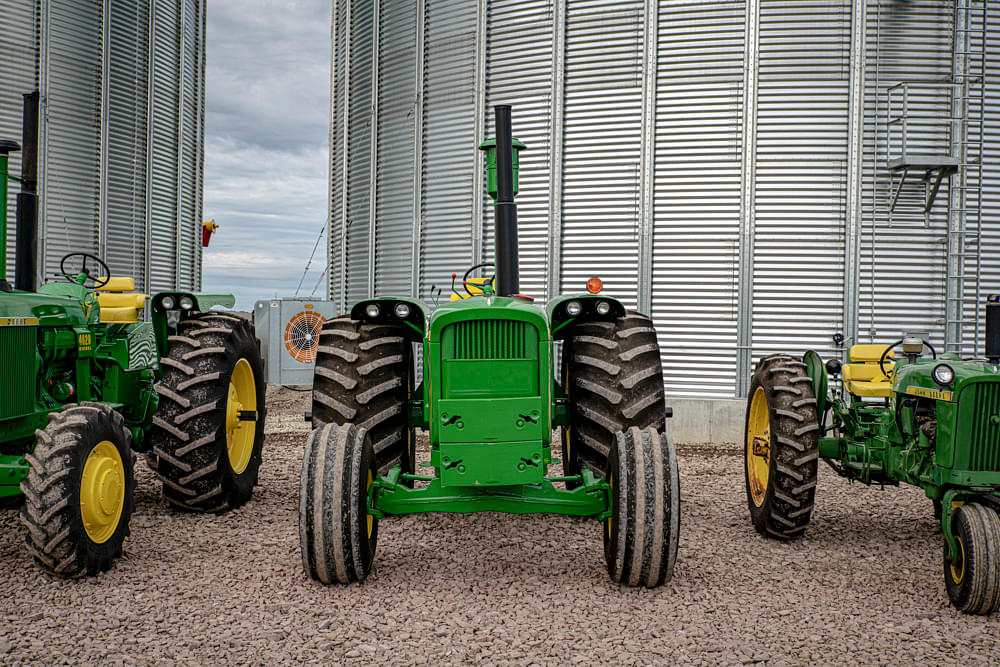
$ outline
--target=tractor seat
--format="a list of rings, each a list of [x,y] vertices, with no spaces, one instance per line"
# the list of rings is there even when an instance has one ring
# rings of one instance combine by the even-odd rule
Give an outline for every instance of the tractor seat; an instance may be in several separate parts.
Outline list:
[[[842,365],[843,378],[847,389],[851,394],[861,397],[880,398],[891,397],[893,384],[891,379],[885,376],[879,366],[879,360],[888,346],[876,344],[859,344],[851,347],[849,351],[850,363]],[[889,360],[894,358],[894,352],[890,351],[886,357],[885,370],[891,374],[895,366]]]
[[[148,295],[136,293],[134,281],[131,277],[118,277],[112,276],[106,284],[95,289],[100,309],[100,323],[133,323],[138,322],[145,305]]]

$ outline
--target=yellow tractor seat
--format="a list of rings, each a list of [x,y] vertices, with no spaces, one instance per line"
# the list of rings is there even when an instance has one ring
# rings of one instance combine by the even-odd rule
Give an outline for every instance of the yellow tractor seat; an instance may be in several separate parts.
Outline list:
[[[458,292],[460,293],[451,292],[450,301],[456,301],[464,299],[471,298],[471,296],[480,295],[484,293],[482,286],[491,282],[489,277],[476,277],[468,279],[467,283],[467,293]]]
[[[148,295],[136,293],[134,281],[131,277],[110,277],[106,284],[96,288],[98,303],[100,307],[100,323],[131,323],[138,322],[145,305]],[[104,279],[99,278],[98,282]]]
[[[892,380],[883,373],[879,365],[879,361],[888,346],[873,344],[859,344],[851,347],[849,351],[850,363],[843,365],[842,371],[846,388],[852,394],[860,397],[887,398],[892,395]],[[894,358],[894,354],[891,350],[886,356],[885,371],[891,375],[895,364],[889,361]]]

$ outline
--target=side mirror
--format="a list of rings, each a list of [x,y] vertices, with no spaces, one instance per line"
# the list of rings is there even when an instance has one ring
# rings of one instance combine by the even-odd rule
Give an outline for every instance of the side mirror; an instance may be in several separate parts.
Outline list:
[[[830,359],[826,362],[825,366],[828,374],[833,377],[837,376],[841,373],[842,367],[842,363],[839,359]]]

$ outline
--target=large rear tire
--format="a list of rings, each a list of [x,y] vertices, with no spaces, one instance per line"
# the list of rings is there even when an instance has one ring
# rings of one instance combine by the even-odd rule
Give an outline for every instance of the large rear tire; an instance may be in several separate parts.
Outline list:
[[[411,346],[401,326],[386,324],[367,324],[343,316],[324,323],[320,335],[314,377],[312,419],[313,428],[317,429],[327,424],[354,424],[368,432],[372,442],[378,470],[385,471],[399,460],[404,473],[414,473],[415,433],[408,425],[407,402],[413,390],[413,378]]]
[[[336,581],[342,583],[363,582],[371,568],[377,544],[378,520],[368,512],[369,496],[375,473],[374,453],[367,432],[353,425],[328,424],[312,431],[306,444],[300,480],[299,529],[303,565],[310,577],[326,584]]]
[[[174,506],[189,510],[216,512],[228,510],[247,503],[257,482],[264,437],[266,387],[258,342],[249,321],[231,314],[210,312],[179,322],[176,334],[169,337],[168,356],[160,361],[165,373],[155,388],[160,397],[159,408],[153,420],[152,443],[157,473],[162,480],[164,498]]]
[[[605,321],[587,322],[577,325],[563,346],[563,368],[564,388],[570,399],[570,426],[563,428],[563,469],[579,472],[581,465],[586,465],[598,474],[603,474],[617,432],[633,427],[651,427],[660,432],[665,432],[666,412],[662,366],[655,329],[649,317],[631,311],[624,317],[612,322]]]
[[[680,510],[680,493],[677,460],[673,442],[669,437],[650,427],[641,429],[634,427],[616,434],[605,475],[611,487],[611,516],[605,521],[604,534],[605,556],[610,577],[616,582],[633,586],[657,587],[672,577],[678,546]]]
[[[61,412],[50,414],[47,428],[36,432],[36,444],[32,453],[26,456],[29,463],[29,475],[20,485],[26,501],[20,518],[27,529],[26,543],[35,560],[48,571],[67,577],[78,577],[108,570],[121,555],[124,541],[129,534],[129,521],[134,509],[134,456],[131,450],[132,437],[121,415],[106,404],[84,403],[64,406]]]
[[[955,562],[949,561],[947,547],[944,551],[944,576],[948,596],[955,607],[965,613],[982,615],[991,614],[1000,607],[1000,516],[993,507],[976,502],[969,502],[953,510],[951,529],[959,551],[959,557]]]
[[[760,534],[786,539],[796,538],[803,534],[811,518],[818,472],[818,426],[815,397],[805,364],[786,354],[763,357],[758,363],[751,381],[746,413],[744,468],[747,500],[753,525]]]

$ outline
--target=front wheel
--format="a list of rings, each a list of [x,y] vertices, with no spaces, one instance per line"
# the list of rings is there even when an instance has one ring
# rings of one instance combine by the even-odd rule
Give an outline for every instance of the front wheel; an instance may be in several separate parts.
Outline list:
[[[312,431],[306,445],[300,479],[299,525],[300,545],[304,568],[311,578],[327,584],[336,581],[342,583],[363,582],[371,569],[377,542],[378,520],[368,512],[375,473],[375,457],[370,438],[365,430],[352,424],[339,425],[330,423]]]
[[[50,414],[47,428],[36,432],[36,444],[32,453],[27,455],[30,467],[28,477],[20,484],[26,500],[21,519],[27,530],[26,542],[36,561],[46,569],[61,576],[77,577],[107,570],[121,554],[124,541],[129,534],[129,521],[134,508],[133,497],[135,482],[131,445],[132,437],[120,414],[105,404],[83,403],[66,405],[61,412]]]
[[[947,546],[944,552],[944,575],[947,592],[952,604],[963,613],[985,615],[994,612],[1000,605],[1000,516],[992,507],[976,502],[969,502],[955,509],[951,522],[951,528],[958,552],[958,558],[953,561],[949,560]]]
[[[604,530],[604,549],[609,574],[615,582],[635,586],[657,587],[672,577],[678,546],[680,506],[679,476],[675,450],[672,440],[652,427],[643,428],[633,427],[617,433],[607,464],[606,479],[611,488],[611,516],[606,520]]]

